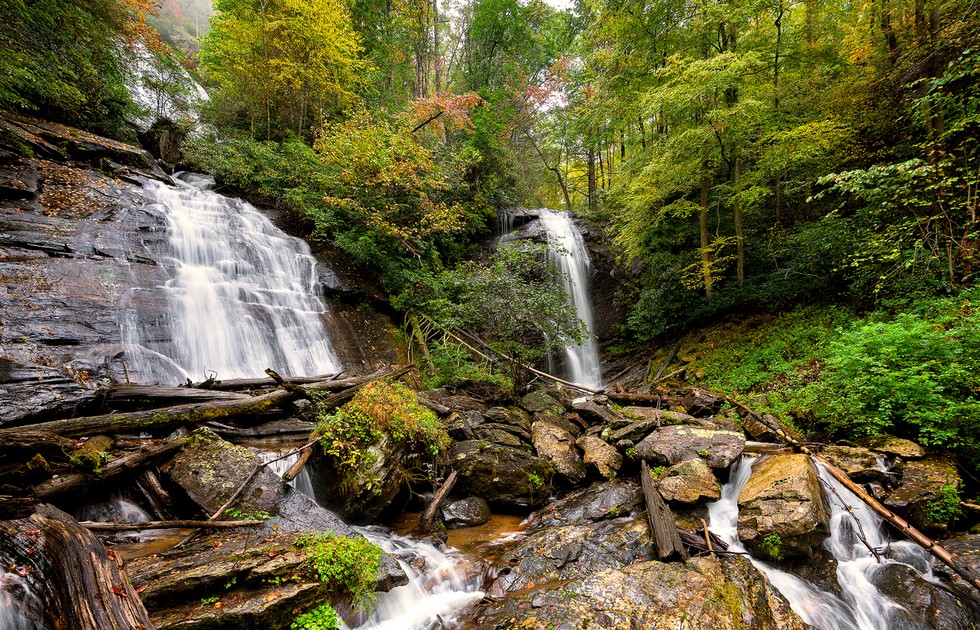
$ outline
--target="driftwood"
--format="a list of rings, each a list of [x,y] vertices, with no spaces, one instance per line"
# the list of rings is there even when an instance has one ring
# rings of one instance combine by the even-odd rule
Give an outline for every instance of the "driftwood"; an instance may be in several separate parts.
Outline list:
[[[68,515],[49,505],[41,505],[29,518],[0,522],[0,555],[6,568],[13,567],[13,572],[25,575],[34,596],[26,602],[25,613],[42,627],[54,630],[151,630],[153,626],[143,605],[116,556],[110,553],[92,533],[81,527]]]
[[[240,527],[262,525],[265,521],[259,520],[210,521],[192,520],[168,520],[166,521],[119,522],[101,522],[85,521],[79,522],[80,527],[93,531],[105,531],[109,532],[126,531],[136,531],[156,529],[205,528],[214,529],[227,529]]]
[[[228,391],[152,385],[143,385],[122,384],[112,386],[104,390],[104,401],[111,409],[118,409],[124,406],[129,407],[144,408],[149,406],[156,407],[164,407],[182,404],[243,400],[250,396]]]
[[[13,430],[5,431],[0,440],[0,458],[4,458],[14,454],[20,456],[25,452],[29,454],[35,453],[46,454],[62,454],[70,452],[77,447],[77,443],[73,440],[42,431],[38,431],[32,427],[24,427]]]
[[[277,383],[270,377],[259,377],[255,378],[245,378],[221,380],[209,380],[181,389],[195,389],[200,388],[213,391],[230,391],[274,387]],[[336,381],[345,373],[341,372],[336,374],[330,374],[301,377],[283,377],[284,381],[292,384],[303,385],[316,382],[323,382]]]
[[[779,443],[755,442],[746,442],[743,452],[754,454],[765,454],[788,453],[793,452],[792,447]]]
[[[122,473],[138,470],[148,465],[157,459],[178,449],[184,444],[184,439],[174,439],[151,445],[144,448],[137,452],[109,461],[99,475],[80,473],[74,473],[63,475],[46,480],[34,487],[34,496],[40,499],[47,499],[73,491],[94,480],[104,480],[118,475]]]
[[[669,508],[660,496],[652,477],[646,461],[641,461],[641,482],[646,504],[653,542],[658,558],[662,561],[677,557],[685,561],[688,559],[688,553],[681,539]]]
[[[437,514],[442,504],[451,491],[457,479],[458,474],[458,470],[453,470],[435,494],[425,509],[420,518],[420,527],[423,532],[430,533],[437,529]]]
[[[313,453],[313,445],[308,445],[302,453],[300,457],[282,476],[282,481],[287,484],[294,480],[302,471]]]
[[[879,502],[851,480],[846,474],[822,458],[816,455],[804,444],[794,438],[780,425],[772,426],[774,422],[765,419],[742,403],[728,399],[745,412],[753,414],[788,444],[822,464],[830,474],[883,519],[926,550],[937,559],[945,564],[974,588],[980,591],[980,573],[936,542],[925,535]]]
[[[195,425],[224,418],[254,415],[276,408],[295,399],[295,394],[282,390],[276,390],[267,394],[240,400],[188,404],[159,409],[58,420],[32,425],[31,429],[68,437],[103,434],[133,433],[170,430],[184,424]],[[0,443],[19,430],[3,428],[0,432]]]

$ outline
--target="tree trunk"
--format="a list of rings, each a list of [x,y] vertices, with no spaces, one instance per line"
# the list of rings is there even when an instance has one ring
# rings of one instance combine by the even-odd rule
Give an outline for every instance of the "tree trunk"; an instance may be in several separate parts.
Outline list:
[[[706,297],[710,300],[712,296],[712,281],[711,264],[709,248],[708,205],[708,200],[709,184],[706,165],[705,165],[701,184],[700,193],[699,228],[700,236],[700,252],[703,280]]]
[[[744,243],[743,220],[743,207],[739,187],[742,174],[742,161],[741,157],[736,157],[735,164],[734,180],[736,197],[734,205],[734,225],[736,237],[737,257],[737,277],[739,285],[744,284],[745,278],[745,260]]]
[[[44,627],[53,630],[150,630],[154,627],[139,597],[133,588],[117,555],[111,554],[92,533],[83,528],[68,515],[49,505],[41,505],[29,518],[0,522],[0,552],[5,566],[23,567],[38,603],[35,610],[24,611]]]
[[[458,471],[453,470],[433,497],[429,504],[428,504],[420,518],[420,527],[423,532],[430,533],[438,529],[436,516],[439,509],[451,491],[457,479]]]
[[[655,550],[659,560],[664,561],[675,557],[684,561],[688,560],[688,553],[682,542],[670,510],[661,498],[653,480],[646,461],[641,461],[641,483],[646,503],[648,518]]]
[[[588,159],[588,167],[587,171],[588,185],[588,206],[590,211],[594,217],[597,208],[596,189],[596,165],[595,152],[593,148],[589,148],[587,153]]]

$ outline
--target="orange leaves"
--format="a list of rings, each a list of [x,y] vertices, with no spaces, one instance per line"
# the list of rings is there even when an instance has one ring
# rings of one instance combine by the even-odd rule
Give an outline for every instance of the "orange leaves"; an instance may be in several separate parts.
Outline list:
[[[476,92],[468,92],[463,94],[441,94],[417,99],[410,104],[407,113],[407,118],[413,129],[417,130],[427,126],[441,136],[449,129],[462,129],[471,130],[473,126],[471,115],[473,109],[486,103]]]

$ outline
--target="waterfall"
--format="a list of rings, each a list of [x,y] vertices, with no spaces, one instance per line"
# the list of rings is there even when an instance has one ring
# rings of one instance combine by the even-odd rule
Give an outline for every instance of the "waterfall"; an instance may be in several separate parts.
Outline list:
[[[572,382],[591,388],[601,388],[601,371],[597,341],[593,334],[594,327],[593,310],[590,286],[591,261],[581,233],[568,213],[542,209],[539,213],[539,218],[546,232],[551,259],[563,273],[563,285],[578,318],[586,325],[587,339],[580,345],[570,346],[565,349],[565,377]]]
[[[122,336],[131,376],[134,381],[171,383],[204,379],[209,373],[221,378],[262,376],[267,367],[286,375],[308,375],[330,373],[340,370],[322,319],[327,309],[320,295],[314,258],[305,242],[284,233],[252,205],[207,190],[214,181],[207,177],[185,174],[176,188],[157,182],[146,183],[146,194],[167,225],[164,239],[152,233],[143,238],[148,251],[165,267],[170,277],[162,286],[130,290],[122,317]],[[155,303],[158,310],[161,296],[167,312],[146,313]]]
[[[483,571],[466,571],[464,559],[453,549],[438,549],[432,544],[393,534],[380,527],[354,527],[356,531],[394,557],[408,577],[409,582],[386,593],[378,593],[375,609],[357,628],[361,630],[429,630],[454,628],[458,626],[459,616],[467,606],[480,600],[485,594],[480,590],[483,580]],[[316,501],[308,471],[305,467],[289,484]],[[300,458],[298,453],[268,464],[270,469],[280,476]],[[268,462],[288,453],[265,451],[258,453],[264,462]]]
[[[818,470],[821,481],[832,490],[828,498],[831,508],[830,526],[831,534],[824,544],[837,561],[837,577],[843,597],[823,590],[805,580],[750,557],[752,562],[788,600],[793,610],[807,623],[821,630],[889,630],[891,613],[900,606],[880,593],[869,579],[884,565],[899,562],[912,567],[927,579],[931,579],[930,559],[925,551],[910,542],[891,543],[889,551],[890,558],[883,557],[880,565],[856,533],[862,532],[867,543],[882,553],[887,543],[882,527],[882,520],[819,465]],[[751,475],[754,457],[743,456],[731,467],[729,481],[722,488],[722,496],[718,501],[708,504],[710,530],[727,543],[732,551],[746,551],[737,536],[738,496]]]
[[[6,572],[5,567],[0,567],[0,630],[41,630],[42,626],[29,618],[29,611],[33,611],[36,618],[42,607],[41,603],[31,590],[26,580],[15,573]]]

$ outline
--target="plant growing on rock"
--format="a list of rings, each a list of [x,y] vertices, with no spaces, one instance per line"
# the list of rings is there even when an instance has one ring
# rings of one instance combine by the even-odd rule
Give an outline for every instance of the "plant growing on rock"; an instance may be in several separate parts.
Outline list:
[[[372,603],[373,595],[372,588],[375,584],[383,552],[381,548],[362,537],[349,537],[328,533],[304,534],[295,544],[307,553],[307,565],[315,571],[319,580],[334,592],[347,595],[352,605],[359,606]]]
[[[771,534],[763,538],[759,546],[761,551],[767,555],[771,560],[780,561],[784,559],[785,555],[783,547],[783,542],[780,536],[775,534]]]
[[[334,630],[341,626],[341,621],[338,615],[329,603],[325,603],[296,618],[290,626],[290,630]]]
[[[925,511],[926,519],[928,523],[936,525],[947,525],[952,521],[958,518],[962,515],[962,510],[960,506],[960,497],[958,489],[955,486],[947,484],[938,491],[933,499],[926,504]]]

